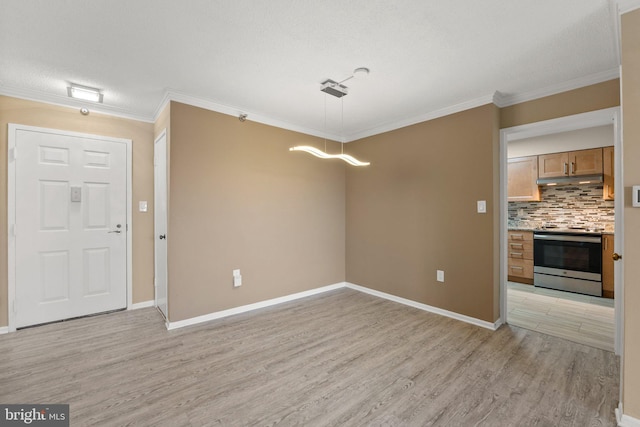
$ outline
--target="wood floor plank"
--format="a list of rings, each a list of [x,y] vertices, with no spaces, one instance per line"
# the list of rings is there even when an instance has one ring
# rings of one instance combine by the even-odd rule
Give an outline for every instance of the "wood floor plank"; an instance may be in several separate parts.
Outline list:
[[[245,426],[249,425],[360,426],[439,426],[590,425],[615,426],[620,361],[610,352],[512,326],[504,326],[495,332],[354,291],[343,289],[272,307],[177,330],[167,331],[159,314],[151,308],[75,320],[23,330],[0,337],[0,401],[10,403],[70,403],[72,426]]]

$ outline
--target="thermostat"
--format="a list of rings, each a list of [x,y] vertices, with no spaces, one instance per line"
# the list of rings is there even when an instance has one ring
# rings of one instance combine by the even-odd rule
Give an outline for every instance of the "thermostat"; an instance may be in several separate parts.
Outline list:
[[[635,207],[640,207],[640,185],[636,185],[632,187],[632,206]]]

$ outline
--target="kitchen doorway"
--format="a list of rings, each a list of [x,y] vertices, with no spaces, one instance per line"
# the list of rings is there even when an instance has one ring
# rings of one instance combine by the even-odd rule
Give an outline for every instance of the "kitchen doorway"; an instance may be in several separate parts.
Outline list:
[[[580,336],[578,332],[581,328],[603,337],[612,332],[608,339],[598,340],[592,336],[583,343],[601,348],[612,338],[613,346],[608,348],[619,355],[622,351],[622,266],[620,260],[612,266],[613,286],[611,292],[615,298],[611,300],[563,292],[561,283],[556,286],[555,278],[550,277],[552,290],[533,285],[533,229],[559,226],[549,223],[544,215],[533,218],[535,226],[521,227],[519,233],[524,229],[524,242],[513,242],[509,226],[517,216],[507,202],[508,188],[507,170],[508,148],[510,143],[542,137],[550,137],[564,133],[575,132],[606,126],[613,126],[613,140],[610,145],[614,146],[612,161],[615,178],[611,193],[619,193],[612,202],[615,225],[610,224],[606,232],[616,236],[610,252],[619,252],[622,247],[622,212],[621,149],[619,108],[613,108],[509,128],[501,129],[501,317],[504,322],[573,340]],[[603,230],[586,229],[585,221],[572,222],[571,216],[558,220],[569,236],[579,233],[594,233],[600,235]],[[522,285],[508,281],[518,276],[531,278],[529,284]],[[558,199],[549,204],[550,209],[560,212]],[[528,198],[527,191],[539,191],[539,187],[535,184],[532,189],[523,189],[523,196]],[[542,168],[553,169],[555,159],[550,159]],[[567,173],[575,167],[575,157],[567,166]],[[511,251],[511,244],[520,244],[520,251]],[[568,230],[577,225],[582,225],[581,230]],[[601,184],[590,186],[604,191]],[[549,152],[562,151],[555,146]],[[586,150],[578,153],[585,159]],[[601,325],[592,321],[600,317]],[[528,205],[518,203],[521,210]],[[523,260],[511,260],[512,255]],[[560,320],[552,328],[553,320]],[[611,332],[611,316],[613,316],[613,327]],[[538,176],[540,171],[536,169],[534,174]],[[550,171],[543,170],[541,176]],[[558,234],[562,231],[551,231]],[[531,236],[531,242],[526,241]]]

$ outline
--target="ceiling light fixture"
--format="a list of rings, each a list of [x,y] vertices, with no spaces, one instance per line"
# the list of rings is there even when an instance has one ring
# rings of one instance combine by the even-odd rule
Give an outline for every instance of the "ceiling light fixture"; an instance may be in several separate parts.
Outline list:
[[[101,103],[103,102],[103,95],[99,89],[94,88],[86,86],[79,85],[71,83],[67,88],[68,96],[75,99],[79,99],[92,102]]]
[[[321,91],[341,99],[342,103],[341,122],[341,133],[343,133],[344,119],[344,96],[348,94],[348,87],[342,84],[344,82],[352,78],[357,74],[365,73],[369,74],[369,68],[361,67],[354,70],[353,74],[349,77],[339,82],[329,79],[322,82]],[[317,148],[310,146],[295,146],[290,148],[289,151],[303,151],[323,159],[331,159],[335,158],[340,159],[354,166],[368,166],[371,162],[363,162],[350,155],[344,153],[344,142],[341,142],[341,154],[328,154],[326,147],[327,144],[325,136],[325,150],[323,151]],[[327,111],[326,102],[326,96],[325,94],[324,105],[325,121],[324,125],[326,134]]]

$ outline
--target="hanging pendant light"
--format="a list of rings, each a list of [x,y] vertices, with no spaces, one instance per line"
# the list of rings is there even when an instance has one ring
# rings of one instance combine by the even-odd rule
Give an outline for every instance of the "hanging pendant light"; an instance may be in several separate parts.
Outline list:
[[[341,99],[342,102],[341,107],[341,133],[343,133],[344,121],[344,97],[348,92],[348,88],[341,83],[352,78],[357,74],[365,72],[369,74],[369,69],[361,67],[356,69],[350,77],[339,82],[328,79],[322,83],[321,91],[325,93],[324,105],[325,121],[324,125],[326,134],[327,111],[326,102],[326,94],[330,94]],[[303,151],[322,159],[340,159],[354,166],[368,166],[371,162],[363,162],[350,155],[344,153],[344,142],[341,142],[341,154],[328,154],[326,147],[326,137],[324,151],[312,146],[295,146],[290,148],[289,151]]]
[[[329,154],[317,148],[310,146],[296,146],[289,149],[291,151],[303,151],[311,154],[317,157],[324,159],[333,159],[331,158],[341,159],[350,164],[354,166],[367,166],[371,164],[368,162],[363,162],[358,160],[352,156],[344,153],[338,154]]]

